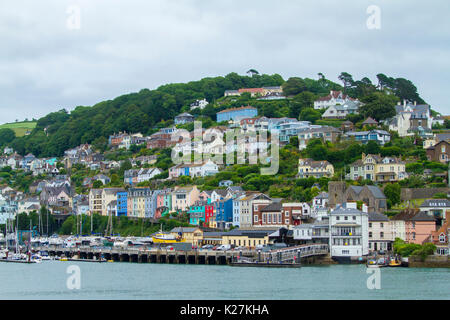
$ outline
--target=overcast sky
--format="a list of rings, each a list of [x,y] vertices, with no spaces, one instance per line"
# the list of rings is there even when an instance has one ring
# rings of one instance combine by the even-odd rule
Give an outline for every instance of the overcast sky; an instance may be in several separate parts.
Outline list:
[[[375,83],[377,73],[410,79],[417,86],[420,94],[434,109],[442,113],[450,114],[450,101],[448,94],[450,87],[450,1],[374,0],[313,1],[289,0],[269,1],[261,0],[71,0],[17,0],[2,2],[0,10],[0,123],[40,117],[63,108],[70,110],[79,105],[92,105],[100,101],[145,88],[153,89],[163,84],[189,81],[236,72],[243,75],[250,67],[267,74],[279,73],[286,79],[292,76],[316,78],[319,71],[335,82],[339,73],[345,70],[357,79],[367,76]],[[377,5],[380,9],[380,29],[369,29],[367,7]],[[78,29],[76,14],[80,12]]]

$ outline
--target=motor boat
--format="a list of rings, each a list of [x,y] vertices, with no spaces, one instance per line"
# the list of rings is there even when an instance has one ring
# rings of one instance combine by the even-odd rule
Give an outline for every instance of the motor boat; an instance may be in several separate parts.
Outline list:
[[[181,236],[177,236],[177,237],[171,234],[167,233],[159,232],[152,237],[153,243],[178,243],[185,242],[185,241]]]
[[[64,240],[57,235],[55,234],[51,236],[48,241],[49,241],[49,245],[52,245],[59,246],[64,244]]]

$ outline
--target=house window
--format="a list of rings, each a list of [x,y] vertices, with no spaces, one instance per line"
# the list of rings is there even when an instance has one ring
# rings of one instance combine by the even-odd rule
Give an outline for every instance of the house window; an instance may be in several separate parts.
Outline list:
[[[372,226],[372,223],[369,223],[369,228],[373,227]]]
[[[380,238],[384,238],[384,232],[380,232]]]
[[[412,232],[412,237],[414,241],[416,238],[416,233],[414,232]]]
[[[258,217],[256,214],[254,217],[254,222],[258,222]]]
[[[369,232],[369,238],[372,238],[372,232]]]
[[[353,220],[356,220],[356,216],[353,216]]]
[[[382,223],[380,223],[380,227],[383,228],[384,226],[384,224]]]

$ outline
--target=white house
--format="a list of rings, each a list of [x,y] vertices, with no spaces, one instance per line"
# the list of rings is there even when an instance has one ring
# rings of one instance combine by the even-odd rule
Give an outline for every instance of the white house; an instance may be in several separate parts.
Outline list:
[[[369,252],[384,250],[382,251],[392,251],[392,245],[395,239],[392,229],[392,223],[386,215],[379,213],[374,212],[370,212],[369,215],[368,236],[369,240]]]
[[[209,104],[207,100],[205,99],[201,99],[203,100],[197,100],[191,104],[190,105],[190,109],[192,110],[198,108],[200,108],[202,110]]]
[[[348,260],[358,258],[367,255],[369,252],[368,227],[368,217],[367,206],[363,205],[363,210],[361,211],[357,209],[357,202],[349,202],[336,206],[336,209],[330,212],[329,224],[330,226],[330,256],[337,259]]]
[[[151,179],[155,176],[162,173],[162,171],[158,168],[146,168],[148,169],[142,168],[143,169],[139,170],[137,180],[138,178],[138,183],[141,182],[148,181]]]
[[[326,109],[332,106],[334,106],[338,104],[342,105],[349,101],[356,101],[347,95],[343,93],[341,92],[343,91],[330,91],[330,94],[324,97],[319,98],[319,99],[314,102],[314,109]]]
[[[219,166],[210,160],[208,160],[200,164],[193,164],[189,165],[190,169],[189,170],[189,175],[192,177],[198,177],[198,176],[202,177],[206,176],[213,175],[219,172],[218,167]]]
[[[413,135],[417,132],[424,132],[430,136],[432,136],[432,127],[433,119],[429,105],[417,105],[416,103],[412,104],[404,100],[402,105],[400,103],[395,107],[396,111],[396,116],[384,122],[389,126],[389,130],[396,131],[398,132],[399,136],[403,137],[406,136]]]
[[[331,106],[323,113],[322,118],[327,119],[327,118],[332,119],[342,119],[346,118],[349,114],[358,114],[359,105],[356,103],[352,101],[347,101],[345,104],[341,105],[337,105]]]

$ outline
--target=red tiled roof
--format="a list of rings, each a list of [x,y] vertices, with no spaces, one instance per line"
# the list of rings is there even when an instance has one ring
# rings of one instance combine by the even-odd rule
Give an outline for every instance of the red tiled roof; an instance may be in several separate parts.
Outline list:
[[[239,93],[247,92],[252,93],[261,93],[263,92],[263,88],[243,88],[238,90]]]

